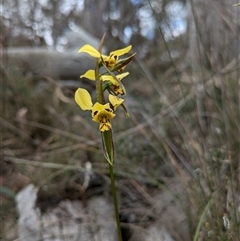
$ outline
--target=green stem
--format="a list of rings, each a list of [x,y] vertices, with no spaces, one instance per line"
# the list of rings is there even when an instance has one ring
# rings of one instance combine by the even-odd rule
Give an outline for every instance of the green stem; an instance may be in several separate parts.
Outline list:
[[[114,207],[115,211],[116,221],[118,233],[119,241],[122,241],[122,236],[120,222],[119,218],[118,203],[116,189],[114,176],[113,171],[113,167],[110,163],[109,166],[109,172],[111,180],[111,186],[112,192],[114,203]]]
[[[95,69],[95,80],[96,90],[97,100],[100,104],[104,104],[104,100],[102,86],[102,81],[100,77],[99,72],[98,60],[97,58]]]
[[[102,87],[102,81],[100,77],[100,73],[99,70],[100,66],[99,65],[99,61],[101,58],[97,59],[96,60],[95,69],[95,73],[96,89],[97,101],[101,104],[105,104],[105,103]],[[100,42],[100,44],[98,50],[101,54],[102,50],[102,49],[106,33],[105,33],[102,38]]]
[[[113,171],[114,155],[112,135],[112,132],[110,131],[106,131],[103,133],[106,150],[111,163],[111,165],[109,162],[109,171],[111,182],[111,188],[113,197],[115,213],[115,218],[117,226],[119,241],[122,241],[122,236],[120,222],[119,217],[118,204],[116,188],[115,184],[115,180]]]

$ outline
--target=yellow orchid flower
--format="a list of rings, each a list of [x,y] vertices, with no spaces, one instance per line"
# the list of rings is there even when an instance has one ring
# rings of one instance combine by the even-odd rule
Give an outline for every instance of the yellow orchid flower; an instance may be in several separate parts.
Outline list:
[[[100,123],[99,128],[100,131],[102,132],[107,131],[111,129],[111,125],[110,120],[115,117],[115,113],[114,115],[112,108],[111,110],[110,105],[109,103],[103,105],[97,102],[96,102],[92,108],[92,120]]]
[[[121,80],[128,75],[129,75],[129,72],[127,72],[117,75],[116,76],[117,80],[111,75],[105,75],[101,76],[102,80],[105,81],[109,81],[112,83],[109,86],[109,88],[113,91],[115,95],[120,95],[118,94],[122,95],[126,93],[124,86],[121,84]]]
[[[112,68],[114,67],[117,62],[119,58],[119,56],[121,56],[127,53],[131,50],[132,46],[130,46],[132,45],[128,46],[122,49],[110,52],[110,55],[109,56],[103,55],[102,56],[104,62],[107,67],[111,69]]]
[[[114,96],[109,97],[109,101],[111,102],[103,105],[97,102],[93,105],[91,96],[88,91],[82,88],[78,88],[75,93],[75,101],[79,106],[82,110],[90,110],[92,114],[92,120],[99,123],[99,130],[102,132],[107,131],[111,129],[111,125],[110,120],[115,117],[115,113],[114,115],[112,108],[110,106],[110,103],[113,107],[114,110],[123,103],[124,99],[118,98]]]
[[[110,107],[110,104],[108,103],[104,105],[102,105],[97,102],[93,107],[92,109],[92,113],[93,121],[98,122],[100,122],[100,128],[99,126],[100,131],[110,130],[111,128],[110,119],[111,119],[116,116],[115,115]],[[109,96],[108,98],[114,110],[115,111],[124,101],[124,99],[122,99],[116,96],[109,94]]]
[[[109,56],[103,55],[100,52],[90,45],[86,44],[88,45],[85,45],[79,49],[78,53],[86,53],[95,58],[99,58],[99,60],[100,64],[103,60],[104,65],[112,71],[112,70],[117,71],[122,71],[125,67],[127,63],[131,61],[135,54],[129,57],[130,59],[128,62],[128,57],[126,60],[122,61],[121,62],[117,68],[115,68],[118,63],[119,57],[127,53],[131,50],[132,46],[130,45],[122,49],[117,50],[110,52]]]
[[[121,83],[120,83],[122,79],[128,75],[129,75],[129,72],[127,72],[120,74],[116,75],[116,79],[111,75],[103,75],[100,77],[102,80],[103,81],[110,81],[111,83],[112,84],[108,87],[116,94],[114,95],[121,95],[125,94],[125,90]],[[93,70],[88,70],[85,74],[81,75],[80,78],[84,77],[89,79],[95,81],[95,71]]]
[[[105,81],[109,81],[114,85],[119,85],[119,81],[120,81],[125,77],[130,74],[128,73],[130,72],[126,72],[121,74],[116,75],[116,77],[118,80],[118,81],[111,75],[105,75],[101,76],[102,80]]]

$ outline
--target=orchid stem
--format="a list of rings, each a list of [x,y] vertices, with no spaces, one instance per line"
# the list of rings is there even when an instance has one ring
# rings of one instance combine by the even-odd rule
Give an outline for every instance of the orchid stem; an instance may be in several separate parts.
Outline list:
[[[95,73],[96,84],[95,82],[96,88],[97,100],[100,104],[104,104],[105,101],[104,100],[102,86],[102,81],[100,77],[99,72],[98,59],[96,62]]]
[[[114,203],[115,214],[115,218],[117,226],[119,241],[122,241],[122,236],[119,217],[118,204],[117,195],[114,176],[113,170],[114,154],[114,145],[112,136],[112,132],[113,131],[109,130],[108,131],[104,131],[102,134],[102,138],[104,149],[104,153],[106,158],[107,158],[109,165],[109,171],[111,182],[111,187]],[[96,87],[97,101],[101,104],[105,104],[104,96],[103,91],[102,85],[102,81],[100,77],[99,66],[99,60],[101,59],[97,59],[95,67],[95,73]],[[107,34],[104,34],[101,40],[98,51],[101,53],[105,36]]]
[[[116,189],[114,176],[113,171],[113,167],[110,163],[109,166],[109,172],[111,180],[111,186],[112,192],[114,203],[114,207],[115,211],[116,221],[118,233],[119,241],[122,241],[122,236],[120,222],[119,218],[118,203]]]
[[[96,87],[97,101],[101,104],[105,104],[105,102],[103,92],[102,85],[102,81],[100,77],[99,66],[99,62],[100,58],[97,58],[96,60],[95,69],[95,73]],[[98,50],[101,54],[102,50],[102,49],[104,41],[106,34],[107,33],[105,33],[102,38],[99,46]]]
[[[105,144],[107,153],[109,157],[111,163],[109,163],[109,171],[111,182],[111,188],[113,197],[115,213],[115,218],[117,226],[119,241],[122,241],[122,236],[120,222],[119,217],[118,204],[116,188],[114,175],[113,171],[114,155],[112,135],[112,133],[111,131],[107,131],[103,133],[104,139]]]

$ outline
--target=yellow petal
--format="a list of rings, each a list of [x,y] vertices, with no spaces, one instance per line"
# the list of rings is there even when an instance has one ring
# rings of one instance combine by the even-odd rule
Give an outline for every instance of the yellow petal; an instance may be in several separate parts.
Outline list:
[[[101,79],[104,81],[112,81],[110,82],[116,85],[119,83],[110,75],[104,75],[100,77],[102,78]]]
[[[93,115],[95,111],[101,112],[102,111],[106,109],[104,108],[110,108],[109,103],[108,103],[104,105],[103,105],[98,102],[96,102],[93,107],[92,109]]]
[[[93,70],[89,70],[84,74],[79,77],[82,78],[84,77],[89,79],[90,80],[96,81],[95,80],[95,71]]]
[[[85,52],[83,53],[88,53],[89,55],[96,58],[100,58],[101,54],[93,47],[90,45],[85,45],[79,49],[78,53]]]
[[[104,75],[100,77],[103,79],[101,80],[106,81],[111,81],[111,83],[115,85],[119,85],[119,82],[114,78],[112,77],[114,76],[108,75]],[[130,72],[126,72],[118,75],[116,75],[116,78],[120,81],[125,77],[130,74],[128,73]]]
[[[118,107],[124,102],[124,99],[118,97],[113,95],[109,94],[109,98],[108,96],[109,100],[109,102],[113,105],[114,109],[114,112],[117,108]]]
[[[130,74],[128,73],[130,72],[126,72],[121,74],[120,74],[116,76],[119,81],[120,81],[125,77]]]
[[[126,47],[125,48],[113,51],[110,53],[110,57],[112,55],[116,55],[119,56],[123,55],[127,53],[131,50],[132,46],[131,45]]]
[[[79,106],[82,110],[91,110],[92,108],[92,100],[90,95],[88,91],[82,88],[78,88],[75,93],[75,101]]]

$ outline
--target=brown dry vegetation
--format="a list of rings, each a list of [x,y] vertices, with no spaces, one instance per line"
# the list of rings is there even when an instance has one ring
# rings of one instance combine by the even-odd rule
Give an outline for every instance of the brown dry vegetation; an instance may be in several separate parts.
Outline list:
[[[173,192],[180,207],[185,211],[188,221],[190,235],[195,234],[198,226],[202,236],[211,232],[222,240],[230,240],[238,235],[239,221],[238,210],[239,204],[239,84],[233,71],[224,75],[225,81],[221,81],[219,75],[205,81],[205,89],[200,90],[203,94],[205,115],[199,117],[196,111],[196,91],[189,80],[191,77],[186,73],[182,74],[181,83],[172,83],[163,78],[155,79],[154,86],[143,78],[129,78],[126,88],[128,88],[127,105],[131,115],[131,119],[126,119],[123,113],[119,110],[118,119],[113,121],[114,133],[114,138],[116,142],[116,157],[115,170],[117,180],[133,192],[136,187],[130,187],[124,180],[135,180],[149,195],[153,195],[158,188],[160,193],[163,186]],[[50,83],[43,79],[37,84],[18,70],[13,68],[12,72],[6,72],[4,76],[4,90],[1,121],[2,129],[2,152],[1,184],[5,189],[2,205],[1,215],[5,220],[14,216],[13,212],[10,192],[16,193],[28,183],[33,183],[40,187],[48,186],[49,193],[42,196],[42,205],[55,205],[63,199],[81,199],[83,194],[77,189],[75,184],[82,185],[83,170],[79,172],[79,167],[85,168],[87,162],[91,163],[93,171],[99,174],[99,180],[84,195],[89,196],[103,193],[105,184],[100,181],[104,176],[108,175],[107,164],[102,155],[100,139],[96,124],[91,122],[88,113],[81,112],[72,100],[73,90],[64,88],[60,89],[70,103],[64,103],[58,93],[56,84]],[[177,179],[182,185],[180,193],[169,185],[169,178]],[[231,224],[231,230],[226,230],[223,226],[222,216],[227,216]],[[200,124],[200,117],[205,124],[203,128]],[[139,69],[137,62],[134,69]],[[120,211],[125,208],[122,204]],[[185,97],[181,97],[183,90]],[[156,90],[161,91],[160,96]]]
[[[240,164],[240,108],[240,56],[227,56],[216,70],[215,61],[193,68],[188,62],[188,54],[183,62],[179,58],[173,66],[162,66],[160,71],[156,60],[149,57],[143,62],[138,56],[129,69],[132,74],[123,81],[127,90],[126,103],[131,116],[127,119],[120,108],[113,123],[116,157],[114,169],[118,186],[118,192],[121,197],[120,212],[124,217],[122,221],[127,222],[129,213],[137,213],[136,225],[145,215],[137,212],[137,208],[147,209],[154,206],[151,197],[167,192],[172,194],[171,204],[173,201],[185,215],[184,226],[180,227],[177,235],[173,235],[177,241],[184,240],[240,240]],[[89,113],[81,111],[72,99],[76,87],[70,87],[56,79],[39,77],[37,81],[32,73],[23,71],[17,66],[1,65],[2,86],[1,93],[1,174],[0,178],[1,192],[1,238],[7,241],[18,237],[12,228],[17,220],[14,199],[15,194],[29,183],[44,188],[39,195],[38,204],[43,211],[65,199],[86,201],[90,197],[97,195],[105,195],[111,199],[110,193],[107,163],[102,155],[102,146],[96,123],[91,122]],[[85,168],[90,162],[95,175],[86,191],[82,190]],[[139,204],[135,210],[129,193],[134,193]],[[154,222],[158,217],[148,217],[147,222]],[[166,219],[162,221],[174,225],[172,221]],[[172,47],[175,43],[167,43]],[[224,220],[230,223],[228,227]]]

